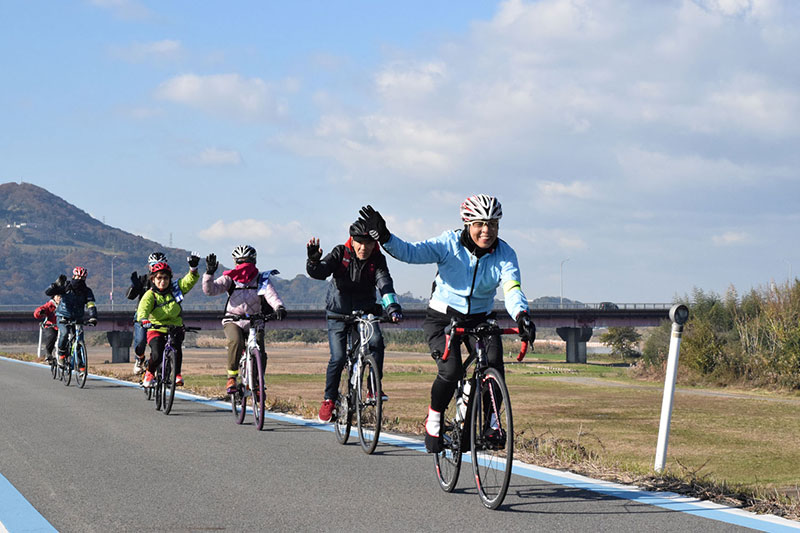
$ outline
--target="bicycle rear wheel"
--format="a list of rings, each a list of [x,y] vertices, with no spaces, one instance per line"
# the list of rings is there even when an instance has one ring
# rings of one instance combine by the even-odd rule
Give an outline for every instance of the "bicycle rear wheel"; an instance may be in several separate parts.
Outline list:
[[[255,363],[253,369],[256,374],[250,377],[254,417],[254,424],[259,432],[262,430],[265,422],[265,378],[261,355],[258,350],[254,350],[251,355]]]
[[[357,415],[359,440],[364,453],[371,454],[375,449],[379,439],[382,421],[382,390],[376,361],[371,354],[367,354],[362,361],[361,368],[360,385],[357,394]]]
[[[513,421],[510,400],[507,387],[503,378],[496,369],[488,368],[479,381],[477,390],[473,398],[471,414],[471,429],[470,433],[473,470],[479,495],[484,506],[490,509],[495,509],[502,503],[509,485],[513,459]]]
[[[155,399],[155,406],[156,410],[161,410],[163,397],[162,393],[164,386],[162,374],[162,367],[160,363],[156,368],[155,379],[155,384],[153,392]]]
[[[88,362],[86,346],[84,342],[80,341],[76,347],[76,381],[80,388],[84,388],[87,380],[88,372]],[[81,371],[81,366],[84,370]]]
[[[334,424],[334,428],[337,441],[341,444],[346,444],[349,438],[352,421],[353,408],[351,400],[352,397],[350,389],[350,366],[348,362],[346,370],[342,372],[338,392],[338,397],[336,401]]]
[[[169,354],[165,349],[164,359],[165,357],[165,371],[163,389],[164,396],[163,400],[164,414],[168,415],[172,409],[176,385],[176,369],[175,362],[176,352],[173,350],[169,350]]]
[[[73,345],[70,353],[66,356],[65,361],[65,365],[62,371],[62,378],[66,387],[70,385],[72,376],[72,371],[74,364],[74,353],[75,349]]]
[[[245,385],[247,377],[246,370],[246,361],[244,358],[240,358],[239,369],[236,379],[237,382],[235,391],[229,395],[231,406],[231,410],[234,415],[237,424],[242,424],[244,420],[246,412],[247,399]]]
[[[464,437],[463,424],[456,419],[458,406],[456,401],[460,391],[456,389],[443,415],[442,426],[440,430],[444,443],[443,451],[433,455],[437,478],[442,489],[448,493],[453,491],[457,483],[462,462],[461,442]]]

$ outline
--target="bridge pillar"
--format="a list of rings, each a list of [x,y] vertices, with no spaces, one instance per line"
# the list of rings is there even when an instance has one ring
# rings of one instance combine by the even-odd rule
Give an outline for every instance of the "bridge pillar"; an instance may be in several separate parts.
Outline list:
[[[107,338],[112,349],[112,363],[126,363],[130,362],[130,348],[132,344],[133,337],[133,333],[129,331],[107,331]]]
[[[560,327],[555,329],[558,334],[566,343],[566,363],[586,363],[587,359],[587,352],[586,343],[591,337],[594,329],[590,327],[583,327],[579,328],[571,327]]]

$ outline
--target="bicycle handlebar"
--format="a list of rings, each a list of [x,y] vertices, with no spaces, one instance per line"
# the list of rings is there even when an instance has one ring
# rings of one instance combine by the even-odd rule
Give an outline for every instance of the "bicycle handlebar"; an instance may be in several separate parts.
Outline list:
[[[442,356],[442,360],[446,361],[449,355],[450,345],[452,338],[469,334],[490,335],[497,334],[519,334],[519,328],[496,328],[486,329],[455,327],[446,336],[445,352]],[[523,360],[528,350],[529,343],[527,339],[521,342],[521,349],[516,359],[519,363]]]
[[[393,322],[391,318],[389,318],[362,311],[353,311],[350,315],[331,313],[327,313],[327,318],[351,324],[356,322],[359,320],[367,320],[372,322],[387,323]],[[371,315],[373,318],[369,318]]]
[[[227,319],[240,320],[248,320],[252,323],[259,320],[266,322],[277,319],[277,314],[275,313],[263,314],[265,313],[257,313],[255,314],[245,314],[241,315],[237,314],[227,314],[222,317],[223,320]]]

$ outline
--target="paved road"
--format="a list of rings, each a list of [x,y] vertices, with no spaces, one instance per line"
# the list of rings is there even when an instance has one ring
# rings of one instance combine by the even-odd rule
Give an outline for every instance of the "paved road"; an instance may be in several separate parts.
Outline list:
[[[263,432],[235,425],[232,415],[217,406],[177,398],[170,416],[155,411],[139,389],[91,377],[83,390],[53,381],[47,368],[0,359],[0,472],[58,531],[266,531],[407,531],[411,530],[518,531],[705,531],[742,531],[746,528],[668,509],[515,475],[505,502],[499,511],[486,511],[478,501],[467,463],[455,494],[444,494],[436,484],[431,457],[408,448],[380,444],[374,456],[365,456],[357,444],[339,446],[332,433],[315,427],[268,420]]]

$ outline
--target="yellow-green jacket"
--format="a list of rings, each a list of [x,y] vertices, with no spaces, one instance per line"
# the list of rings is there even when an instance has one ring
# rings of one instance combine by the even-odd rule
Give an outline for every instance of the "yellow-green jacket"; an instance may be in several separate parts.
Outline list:
[[[147,290],[140,301],[137,311],[137,316],[139,320],[146,318],[152,323],[151,329],[163,333],[167,333],[167,326],[182,326],[182,309],[180,303],[184,294],[189,292],[199,279],[198,270],[190,270],[184,277],[171,285],[168,291],[163,294],[151,289]]]

